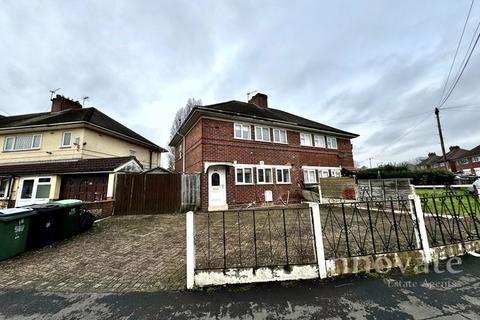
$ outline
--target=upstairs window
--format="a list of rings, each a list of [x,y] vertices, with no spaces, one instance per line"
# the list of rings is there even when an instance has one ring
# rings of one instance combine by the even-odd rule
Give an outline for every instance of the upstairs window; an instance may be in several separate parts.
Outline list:
[[[307,184],[311,183],[315,183],[317,182],[316,175],[316,170],[312,169],[307,169],[309,170],[304,170],[304,182]]]
[[[29,150],[40,149],[41,137],[40,133],[35,135],[26,135],[10,137],[5,138],[4,151],[12,151]]]
[[[469,162],[467,158],[463,158],[459,160],[458,159],[458,164],[468,164]]]
[[[237,185],[248,184],[253,184],[252,169],[253,168],[236,168],[236,183]]]
[[[260,184],[269,184],[273,183],[272,170],[272,168],[257,168],[257,183]]]
[[[270,134],[270,128],[266,127],[255,126],[255,140],[258,141],[269,142],[271,141]]]
[[[303,146],[312,146],[312,135],[307,133],[300,133],[300,144]]]
[[[234,136],[236,139],[251,140],[251,129],[250,125],[241,124],[235,123],[234,126]]]
[[[325,137],[326,136],[320,135],[314,135],[314,145],[315,147],[326,148]]]
[[[337,141],[336,137],[333,137],[327,136],[326,141],[327,139],[327,148],[331,149],[335,149],[339,148],[337,146]]]
[[[291,169],[276,169],[276,179],[277,183],[282,184],[286,184],[291,183],[290,170]]]
[[[62,138],[61,147],[71,147],[72,133],[70,132],[63,132]]]
[[[286,130],[282,129],[273,129],[273,140],[276,144],[277,143],[287,144],[287,134]]]
[[[472,162],[480,162],[480,156],[477,156],[472,158]]]

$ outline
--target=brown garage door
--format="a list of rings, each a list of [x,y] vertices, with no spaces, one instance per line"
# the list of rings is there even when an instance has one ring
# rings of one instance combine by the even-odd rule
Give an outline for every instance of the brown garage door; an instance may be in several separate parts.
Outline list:
[[[99,175],[71,175],[62,176],[61,180],[60,199],[77,199],[85,201],[99,201],[107,199],[108,174],[101,174]]]

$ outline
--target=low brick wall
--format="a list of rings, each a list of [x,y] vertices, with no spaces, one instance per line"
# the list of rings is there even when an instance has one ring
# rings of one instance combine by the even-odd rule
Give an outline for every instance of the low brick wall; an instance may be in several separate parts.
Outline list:
[[[86,202],[82,205],[82,209],[84,209],[88,211],[94,215],[97,219],[106,218],[104,217],[112,216],[114,211],[114,200],[103,200],[105,201]]]

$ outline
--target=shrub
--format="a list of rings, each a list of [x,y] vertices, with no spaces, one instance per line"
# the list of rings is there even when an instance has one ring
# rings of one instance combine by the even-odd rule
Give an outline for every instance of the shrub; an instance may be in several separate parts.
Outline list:
[[[387,165],[376,168],[362,170],[358,172],[357,177],[359,179],[375,179],[380,178],[384,179],[407,178],[411,179],[413,184],[418,185],[438,185],[453,184],[455,178],[454,174],[442,169],[418,170],[411,170],[405,163],[400,165]]]

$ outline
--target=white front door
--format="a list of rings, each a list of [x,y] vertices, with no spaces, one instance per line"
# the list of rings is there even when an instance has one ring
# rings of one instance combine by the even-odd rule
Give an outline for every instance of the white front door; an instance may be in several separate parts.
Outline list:
[[[226,178],[225,167],[210,167],[208,171],[208,183],[209,191],[208,195],[209,203],[208,210],[225,210],[229,208],[226,201]]]
[[[20,179],[19,188],[16,199],[16,207],[31,205],[33,204],[46,203],[49,201],[50,190],[51,186],[51,177],[26,177]]]

